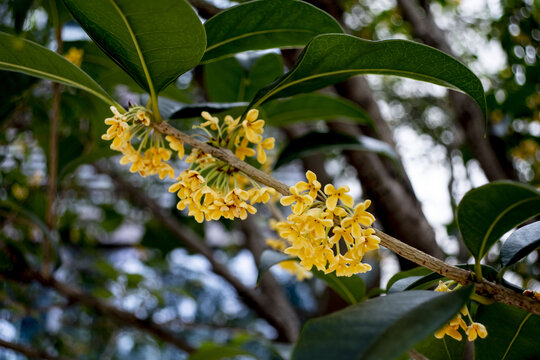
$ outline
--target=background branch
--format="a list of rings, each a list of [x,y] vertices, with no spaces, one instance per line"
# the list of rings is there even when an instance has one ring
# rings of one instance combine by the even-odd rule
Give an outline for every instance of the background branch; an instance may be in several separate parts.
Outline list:
[[[146,196],[140,188],[136,187],[102,164],[95,164],[96,169],[100,172],[108,175],[117,185],[117,189],[126,193],[134,204],[149,211],[154,218],[158,221],[189,249],[204,256],[210,263],[214,272],[233,286],[246,305],[251,308],[260,316],[269,322],[278,331],[281,340],[292,342],[296,341],[299,331],[299,323],[296,317],[291,316],[291,312],[277,305],[272,301],[261,294],[245,285],[229,271],[227,267],[215,258],[212,250],[205,245],[204,241],[188,228],[184,226],[172,217],[152,199]],[[226,151],[203,144],[205,149],[209,147],[216,150],[221,154],[229,155]],[[188,141],[194,140],[194,143],[201,143],[184,134]],[[230,155],[239,161],[234,155]],[[167,127],[171,127],[163,122]]]
[[[103,315],[107,316],[123,325],[134,327],[167,342],[188,353],[192,353],[195,349],[184,340],[175,336],[171,330],[160,326],[148,319],[140,319],[133,314],[108,304],[86,292],[71,285],[59,281],[50,276],[45,276],[40,272],[27,268],[22,271],[14,271],[0,275],[0,279],[5,279],[23,283],[29,283],[35,281],[46,287],[53,289],[60,294],[75,303],[84,305]]]
[[[22,354],[31,359],[59,360],[68,360],[68,358],[52,355],[44,351],[31,348],[31,347],[6,341],[0,338],[0,347],[12,350]]]

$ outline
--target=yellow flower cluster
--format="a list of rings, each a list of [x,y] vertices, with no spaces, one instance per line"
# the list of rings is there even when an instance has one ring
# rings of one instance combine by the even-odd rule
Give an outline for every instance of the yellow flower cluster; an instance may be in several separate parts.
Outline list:
[[[68,51],[68,52],[64,57],[78,67],[82,66],[82,60],[84,52],[84,50],[73,47],[71,47]]]
[[[300,258],[300,263],[305,269],[309,270],[314,266],[321,271],[328,273],[335,271],[337,276],[349,276],[371,270],[371,266],[361,262],[365,253],[372,250],[378,249],[380,240],[374,233],[373,228],[363,228],[371,226],[375,219],[373,215],[366,211],[370,204],[369,199],[355,206],[353,199],[348,193],[349,189],[346,185],[337,189],[331,184],[326,185],[323,192],[314,172],[308,171],[306,174],[307,182],[299,182],[290,188],[291,195],[282,197],[281,204],[292,207],[292,214],[288,216],[286,221],[276,222],[275,229],[280,237],[286,241],[288,247],[284,248],[285,253]]]
[[[458,329],[462,329],[467,336],[469,341],[473,341],[477,339],[477,337],[484,338],[487,336],[487,330],[483,324],[473,321],[466,305],[464,306],[458,314],[439,330],[435,332],[434,336],[439,339],[443,339],[446,334],[458,341],[462,341],[462,335]],[[435,291],[440,292],[447,292],[455,290],[459,287],[459,285],[451,289],[450,286],[456,282],[449,280],[451,281],[444,282],[440,281]],[[467,317],[465,318],[469,320],[469,326],[462,317],[462,315]]]
[[[182,210],[188,207],[190,216],[194,216],[198,222],[216,220],[222,217],[229,219],[239,218],[245,219],[248,213],[254,214],[256,210],[253,204],[258,203],[266,203],[275,193],[274,188],[262,187],[227,163],[197,149],[193,149],[185,161],[191,165],[176,178],[177,182],[170,187],[169,191],[177,194],[180,200],[177,205],[178,210]],[[244,120],[240,123],[240,117],[234,119],[227,114],[222,121],[206,112],[201,113],[205,121],[199,126],[193,126],[204,132],[203,136],[210,145],[231,150],[237,156],[243,160],[247,157],[257,156],[257,160],[262,164],[267,161],[265,150],[272,150],[274,146],[274,138],[263,139],[262,135],[264,131],[264,120],[258,119],[259,112],[253,109],[248,112]],[[256,145],[256,152],[251,146]]]
[[[124,164],[132,163],[130,170],[132,172],[137,172],[144,177],[157,174],[162,179],[168,176],[171,178],[175,178],[174,169],[166,162],[171,158],[172,150],[165,148],[164,141],[162,135],[151,127],[152,115],[148,109],[140,106],[133,106],[125,114],[121,114],[115,107],[111,107],[114,116],[105,120],[105,124],[110,125],[105,135],[102,135],[102,139],[112,141],[111,148],[124,154],[119,163]],[[183,155],[183,146],[182,142],[174,138],[166,137],[170,147]],[[132,143],[134,139],[136,142],[136,149]]]

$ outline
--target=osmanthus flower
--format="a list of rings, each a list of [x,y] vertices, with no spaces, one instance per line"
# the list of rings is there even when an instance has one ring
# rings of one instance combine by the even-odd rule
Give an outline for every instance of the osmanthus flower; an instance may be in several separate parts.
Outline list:
[[[82,62],[84,51],[83,49],[79,49],[75,47],[71,47],[68,51],[64,56],[66,59],[78,67],[82,66]]]
[[[470,314],[467,306],[465,305],[456,316],[440,329],[435,332],[434,336],[439,339],[443,339],[446,334],[458,341],[462,340],[462,334],[459,330],[463,330],[467,336],[469,341],[473,341],[477,339],[477,337],[484,338],[488,335],[487,331],[484,325],[478,322],[474,322]],[[444,282],[440,280],[438,285],[434,290],[438,292],[449,292],[458,289],[461,285],[452,280],[449,280]],[[469,324],[465,321],[463,317],[468,320]]]
[[[263,187],[227,163],[212,156],[194,147],[185,161],[191,165],[176,178],[177,182],[169,188],[169,192],[176,192],[180,200],[176,206],[180,211],[188,207],[189,215],[194,216],[198,222],[216,220],[222,217],[229,219],[239,218],[244,219],[250,214],[254,214],[257,210],[252,204],[268,202],[276,192],[273,188]],[[221,119],[204,111],[201,115],[204,121],[193,128],[198,129],[203,132],[194,136],[202,137],[211,146],[228,149],[242,160],[256,155],[255,147],[270,150],[274,145],[274,139],[270,138],[263,140],[264,120],[258,119],[259,111],[254,109],[247,112],[245,119],[241,122],[241,118],[234,118],[228,115]],[[264,165],[267,159],[259,154],[258,159]],[[178,145],[171,142],[173,148]]]
[[[144,177],[152,175],[158,175],[162,180],[166,177],[175,178],[174,170],[168,162],[173,151],[166,147],[162,135],[151,127],[152,117],[151,111],[141,106],[132,106],[125,114],[121,114],[115,107],[110,107],[113,113],[113,117],[105,119],[105,124],[109,126],[108,130],[102,137],[102,139],[112,141],[110,148],[120,152],[124,155],[119,162],[123,164],[131,163],[130,172],[137,172]],[[183,157],[183,146],[182,142],[170,137],[166,137],[170,148],[178,152]]]
[[[355,206],[353,199],[348,193],[348,187],[342,186],[337,189],[331,185],[326,185],[323,192],[314,172],[308,171],[306,175],[307,182],[299,182],[289,189],[292,195],[281,197],[281,205],[292,207],[292,213],[286,220],[275,223],[274,229],[287,245],[285,253],[299,258],[299,264],[309,271],[314,265],[318,270],[328,273],[335,271],[337,276],[350,276],[357,273],[362,273],[370,270],[371,266],[362,262],[365,252],[378,249],[380,240],[375,234],[373,229],[369,228],[376,219],[366,211],[371,202],[366,201]]]

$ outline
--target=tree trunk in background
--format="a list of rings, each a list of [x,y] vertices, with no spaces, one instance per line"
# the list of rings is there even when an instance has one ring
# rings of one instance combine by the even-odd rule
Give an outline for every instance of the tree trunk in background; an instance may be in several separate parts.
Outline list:
[[[475,102],[464,94],[450,91],[449,96],[450,103],[455,115],[455,121],[462,130],[468,145],[473,155],[479,162],[485,174],[489,181],[505,179],[517,179],[516,174],[504,151],[497,151],[497,137],[484,138],[484,117],[481,110]],[[452,56],[456,57],[440,28],[436,24],[429,9],[429,3],[423,2],[424,8],[419,7],[415,0],[396,0],[405,20],[411,24],[413,31],[413,35],[428,45],[435,47]]]
[[[350,151],[346,153],[349,162],[356,170],[364,190],[365,196],[373,201],[374,212],[377,218],[377,224],[383,228],[386,232],[410,245],[441,259],[444,255],[435,240],[435,235],[422,210],[421,205],[416,196],[406,173],[401,169],[397,169],[393,163],[372,153],[356,151]],[[334,130],[346,133],[359,135],[363,132],[367,135],[378,138],[395,147],[392,132],[382,117],[378,105],[373,97],[372,92],[365,78],[356,77],[336,86],[336,90],[340,95],[353,101],[365,109],[375,123],[375,131],[366,127],[362,129],[355,125],[339,123],[330,124],[330,127]],[[342,10],[335,1],[318,0],[312,3],[331,14],[342,24]],[[403,269],[412,266],[411,262],[399,259]]]

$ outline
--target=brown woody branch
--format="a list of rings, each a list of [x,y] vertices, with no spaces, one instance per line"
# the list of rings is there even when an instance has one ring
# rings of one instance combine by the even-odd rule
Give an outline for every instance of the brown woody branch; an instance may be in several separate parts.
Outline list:
[[[496,301],[521,308],[540,316],[540,302],[524,296],[501,285],[484,280],[478,282],[474,281],[471,272],[455,267],[404,243],[393,237],[375,228],[376,235],[381,238],[381,245],[401,256],[417,264],[462,284],[474,283],[476,287],[476,292],[484,296],[489,297]],[[181,132],[165,122],[153,125],[157,130],[164,134],[170,135],[221,160],[226,162],[255,180],[263,184],[274,188],[283,195],[289,195],[288,186],[267,174],[242,161],[228,150],[213,147],[194,139],[188,135]]]
[[[136,328],[156,337],[188,353],[192,353],[195,349],[184,340],[174,335],[171,330],[160,326],[148,319],[140,319],[131,313],[111,305],[74,286],[59,281],[50,276],[44,275],[40,272],[27,268],[23,271],[15,271],[0,275],[0,279],[12,280],[22,283],[29,283],[35,280],[42,285],[52,289],[71,301],[88,307],[103,315],[107,316],[116,321],[122,324]]]
[[[22,354],[31,359],[59,360],[67,360],[67,358],[59,356],[52,355],[44,351],[35,349],[27,346],[11,342],[5,341],[0,338],[0,347],[12,350]]]

